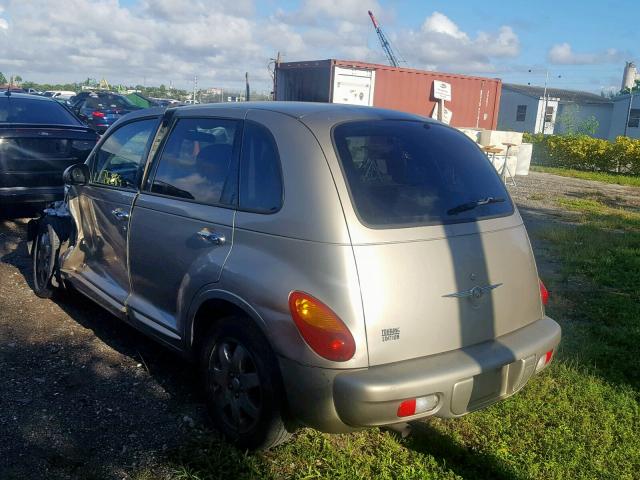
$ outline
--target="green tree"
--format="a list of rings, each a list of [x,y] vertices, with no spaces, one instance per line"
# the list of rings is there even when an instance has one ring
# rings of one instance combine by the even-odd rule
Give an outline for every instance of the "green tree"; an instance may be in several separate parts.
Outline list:
[[[575,135],[587,135],[594,136],[599,127],[599,121],[592,115],[586,118],[579,120],[580,107],[577,105],[566,106],[561,116],[560,114],[555,122],[561,127],[560,134]]]
[[[16,75],[14,78],[14,82],[18,84],[20,84],[23,80],[21,76],[20,75]]]
[[[0,72],[0,84],[5,84],[7,83],[7,79],[6,78],[2,72]]]

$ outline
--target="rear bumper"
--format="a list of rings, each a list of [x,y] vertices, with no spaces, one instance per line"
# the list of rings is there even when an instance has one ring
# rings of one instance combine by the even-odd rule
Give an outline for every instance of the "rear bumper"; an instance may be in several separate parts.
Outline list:
[[[507,398],[522,388],[535,372],[538,359],[551,349],[555,351],[560,341],[561,329],[555,321],[547,317],[493,341],[441,354],[358,370],[334,370],[306,367],[281,358],[281,368],[292,414],[305,424],[326,432],[342,432],[361,427],[377,426],[409,421],[428,416],[457,417]],[[437,394],[439,402],[431,411],[408,417],[397,417],[397,409],[401,401],[431,394]]]
[[[64,186],[59,186],[37,187],[0,187],[0,204],[17,204],[41,202],[49,202],[63,199],[64,195]]]

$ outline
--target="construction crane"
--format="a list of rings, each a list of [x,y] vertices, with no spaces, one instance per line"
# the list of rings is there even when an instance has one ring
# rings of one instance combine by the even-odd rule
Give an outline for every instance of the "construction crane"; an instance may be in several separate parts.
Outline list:
[[[373,13],[369,9],[368,13],[375,29],[380,42],[383,49],[390,65],[398,67],[401,62],[406,63],[407,62],[394,52],[390,44],[375,18]]]

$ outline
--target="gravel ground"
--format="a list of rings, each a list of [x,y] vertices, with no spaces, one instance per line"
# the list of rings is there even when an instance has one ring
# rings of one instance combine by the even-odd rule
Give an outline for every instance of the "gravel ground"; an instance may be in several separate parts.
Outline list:
[[[198,394],[197,381],[193,366],[135,331],[78,293],[65,294],[54,300],[40,299],[34,295],[29,284],[31,266],[24,240],[27,219],[0,220],[0,479],[128,478],[129,474],[150,465],[158,466],[164,451],[180,444],[204,424],[204,406]]]
[[[131,473],[152,465],[156,473],[164,462],[164,452],[183,443],[196,432],[206,428],[203,402],[199,395],[194,367],[119,321],[78,293],[68,293],[51,300],[40,299],[33,294],[29,284],[31,267],[24,240],[27,218],[0,220],[0,479],[47,478],[128,478]],[[574,179],[533,172],[529,177],[517,177],[518,187],[509,187],[530,231],[542,275],[553,275],[560,267],[550,259],[544,244],[536,240],[535,231],[553,222],[571,222],[572,214],[559,208],[554,199],[561,195],[578,198],[591,198],[640,210],[640,189]]]

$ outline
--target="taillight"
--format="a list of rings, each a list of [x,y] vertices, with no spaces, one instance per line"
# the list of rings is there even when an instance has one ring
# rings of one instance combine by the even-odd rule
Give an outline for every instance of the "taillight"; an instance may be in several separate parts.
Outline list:
[[[92,117],[104,118],[105,116],[106,115],[102,112],[98,111],[95,111],[91,113]]]
[[[547,289],[543,283],[542,280],[539,279],[540,296],[543,304],[545,307],[548,303],[549,297],[549,293]]]
[[[289,296],[289,306],[293,320],[307,344],[319,355],[329,360],[336,361],[346,361],[352,358],[355,353],[356,347],[353,337],[347,327],[333,311],[317,299],[305,292],[293,291]]]

